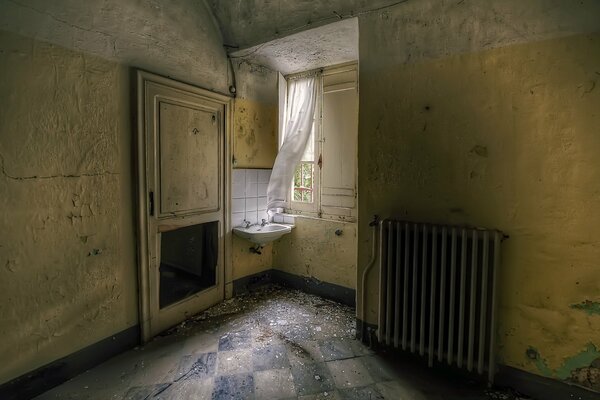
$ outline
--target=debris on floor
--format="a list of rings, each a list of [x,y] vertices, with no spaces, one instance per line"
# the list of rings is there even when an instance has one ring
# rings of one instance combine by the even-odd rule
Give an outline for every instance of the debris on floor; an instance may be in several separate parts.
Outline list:
[[[39,399],[77,398],[94,399],[285,399],[381,399],[434,400],[449,399],[514,400],[521,399],[508,392],[487,391],[479,385],[462,383],[436,375],[431,369],[404,363],[376,353],[355,338],[355,312],[353,308],[298,291],[274,286],[269,286],[223,302],[195,316],[167,331],[145,345],[124,353],[54,389],[42,395]]]

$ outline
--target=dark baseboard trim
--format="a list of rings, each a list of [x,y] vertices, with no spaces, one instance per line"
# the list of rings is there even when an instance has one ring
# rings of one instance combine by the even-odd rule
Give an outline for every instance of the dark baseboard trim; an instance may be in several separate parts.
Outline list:
[[[267,270],[262,272],[261,272],[240,278],[233,281],[233,296],[237,296],[249,292],[267,284],[272,283],[272,277],[271,270]]]
[[[580,400],[600,400],[600,393],[583,387],[558,380],[541,376],[515,368],[504,365],[498,365],[498,370],[494,379],[494,386],[500,388],[509,388],[537,400],[571,400],[575,399]],[[357,319],[356,323],[357,335],[358,339],[372,348],[385,348],[385,346],[379,346],[376,335],[377,325],[368,323]],[[401,350],[389,349],[387,350],[397,351],[401,354]],[[415,357],[415,361],[420,360]],[[459,373],[460,369],[455,371]],[[445,365],[442,367],[447,369]]]
[[[516,390],[521,393],[536,399],[543,400],[547,399],[558,400],[600,400],[600,393],[589,390],[580,386],[570,384],[566,382],[544,377],[515,368],[507,366],[501,365],[495,377],[495,386],[502,387],[509,387]]]
[[[315,278],[299,276],[282,271],[274,269],[271,271],[273,282],[284,286],[293,288],[347,305],[354,307],[356,303],[356,291],[353,289],[315,279]]]
[[[318,280],[314,278],[300,276],[288,273],[280,270],[271,269],[262,272],[240,278],[233,281],[233,295],[235,296],[246,293],[266,284],[271,283],[278,284],[285,287],[296,289],[347,305],[354,307],[356,303],[356,290],[338,285]]]
[[[357,339],[361,340],[365,344],[371,347],[375,346],[377,341],[375,334],[377,329],[377,325],[368,323],[361,320],[357,318],[356,321],[356,325]]]
[[[23,400],[30,399],[55,387],[99,364],[129,349],[134,347],[140,343],[140,327],[136,325],[91,345],[67,356],[52,362],[33,371],[0,385],[0,399],[7,400]]]

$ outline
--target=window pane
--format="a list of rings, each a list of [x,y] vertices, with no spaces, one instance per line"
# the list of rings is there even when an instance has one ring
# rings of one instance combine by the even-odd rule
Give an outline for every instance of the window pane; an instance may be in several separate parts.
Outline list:
[[[313,203],[313,196],[312,194],[314,189],[313,185],[314,177],[314,164],[310,162],[304,162],[299,164],[294,174],[293,189],[293,201],[309,203]]]

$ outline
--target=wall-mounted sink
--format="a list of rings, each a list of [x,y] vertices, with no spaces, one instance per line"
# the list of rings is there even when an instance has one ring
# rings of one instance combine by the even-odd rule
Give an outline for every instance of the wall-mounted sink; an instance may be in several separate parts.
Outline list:
[[[260,246],[263,246],[268,243],[278,239],[284,235],[291,232],[292,226],[274,223],[270,223],[263,226],[259,225],[253,225],[246,228],[242,227],[234,227],[233,231],[236,235]]]

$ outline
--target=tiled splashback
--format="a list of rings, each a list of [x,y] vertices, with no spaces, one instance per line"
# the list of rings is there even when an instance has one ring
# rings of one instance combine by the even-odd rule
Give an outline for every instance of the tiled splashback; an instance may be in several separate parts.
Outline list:
[[[244,218],[252,224],[260,223],[264,219],[269,219],[266,211],[267,197],[267,188],[271,173],[271,169],[234,169],[232,175],[232,226],[234,227],[243,225]]]

